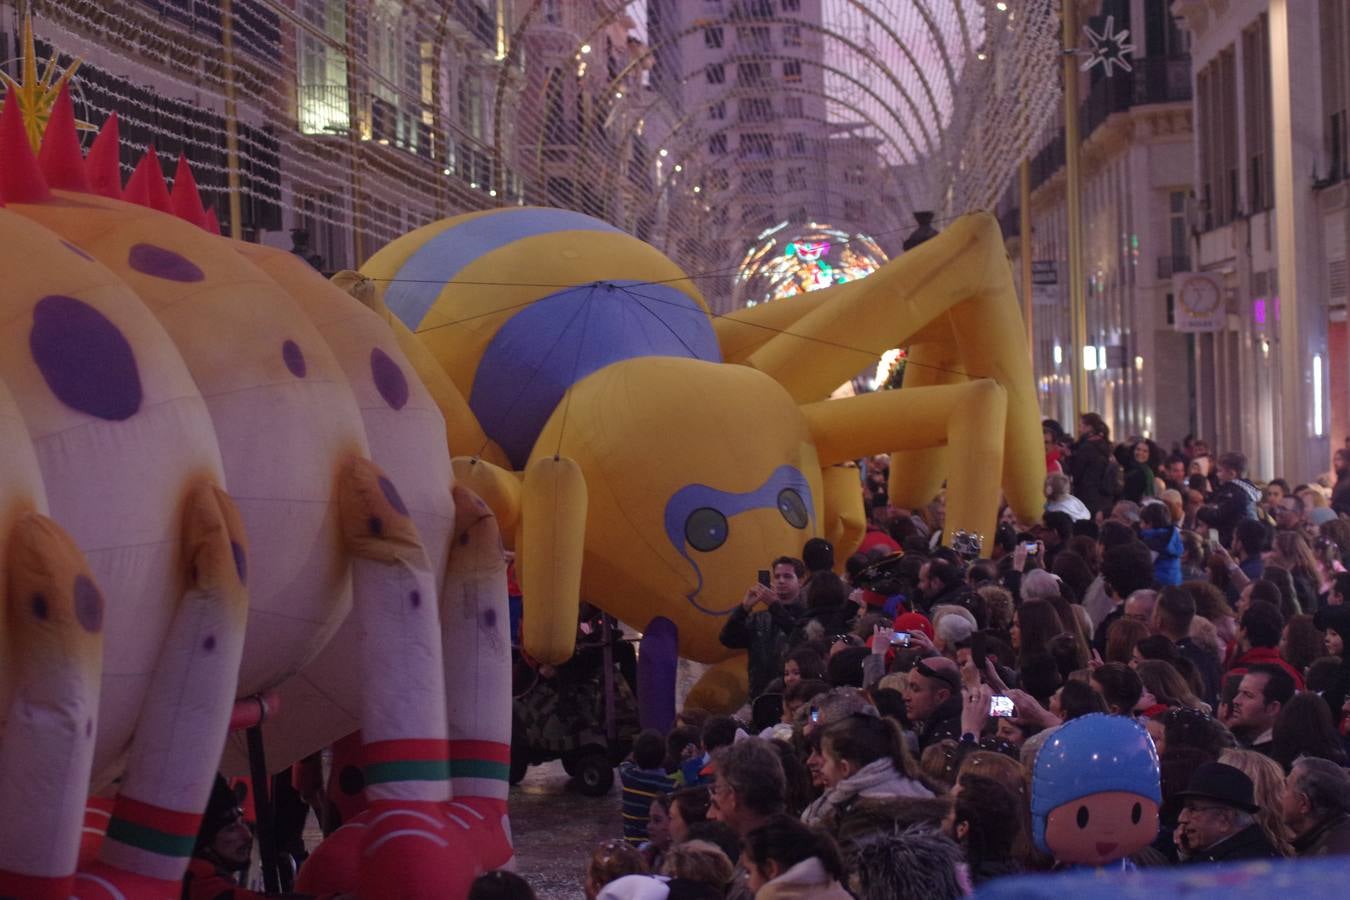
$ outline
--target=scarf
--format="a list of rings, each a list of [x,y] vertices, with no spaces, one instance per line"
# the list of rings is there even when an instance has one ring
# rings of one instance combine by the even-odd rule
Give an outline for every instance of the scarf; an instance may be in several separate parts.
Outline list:
[[[927,788],[897,772],[891,759],[884,757],[868,764],[849,777],[840,782],[807,807],[801,818],[805,824],[815,827],[820,827],[834,820],[858,798],[879,798],[900,797],[929,798],[933,796]]]

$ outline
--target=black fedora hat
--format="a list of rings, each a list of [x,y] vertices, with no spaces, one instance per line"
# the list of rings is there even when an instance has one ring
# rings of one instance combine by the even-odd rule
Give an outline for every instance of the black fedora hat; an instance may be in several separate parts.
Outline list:
[[[1176,796],[1181,799],[1196,798],[1206,799],[1250,813],[1255,813],[1261,808],[1254,803],[1254,786],[1252,780],[1238,768],[1221,763],[1207,763],[1200,766],[1192,776],[1185,791],[1179,792]]]

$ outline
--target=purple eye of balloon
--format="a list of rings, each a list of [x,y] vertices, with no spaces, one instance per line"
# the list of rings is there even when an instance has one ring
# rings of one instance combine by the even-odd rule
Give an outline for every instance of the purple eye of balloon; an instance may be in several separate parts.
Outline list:
[[[1133,824],[1139,824],[1142,817],[1142,807],[1140,803],[1136,802],[1133,806],[1131,816]]]
[[[1080,829],[1084,829],[1087,827],[1089,820],[1089,809],[1085,806],[1080,806],[1077,812],[1077,824]]]

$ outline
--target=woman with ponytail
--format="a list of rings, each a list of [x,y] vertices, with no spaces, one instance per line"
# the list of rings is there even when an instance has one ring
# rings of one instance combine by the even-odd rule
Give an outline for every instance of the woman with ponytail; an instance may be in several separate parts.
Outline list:
[[[825,785],[826,791],[802,813],[802,822],[834,831],[841,817],[847,814],[859,800],[890,800],[898,798],[930,798],[935,794],[924,782],[904,742],[898,722],[874,714],[860,713],[849,716],[829,727],[819,738],[820,776]]]

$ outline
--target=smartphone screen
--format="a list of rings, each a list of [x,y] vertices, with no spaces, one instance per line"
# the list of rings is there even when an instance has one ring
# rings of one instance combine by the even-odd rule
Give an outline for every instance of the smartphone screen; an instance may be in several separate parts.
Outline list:
[[[1004,695],[996,695],[991,698],[989,714],[992,717],[998,717],[1002,718],[1011,717],[1015,714],[1015,708],[1012,699]]]
[[[909,632],[903,631],[897,631],[892,634],[891,641],[892,646],[896,646],[909,647],[911,639]]]

